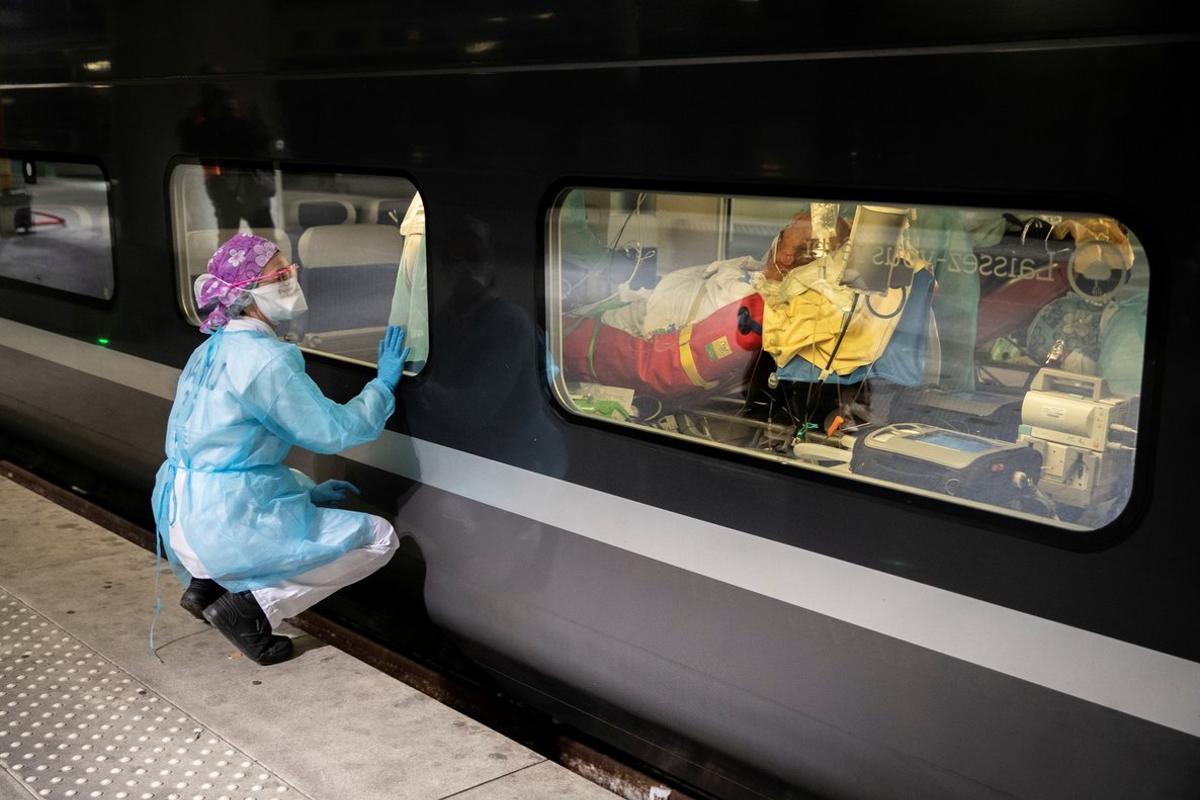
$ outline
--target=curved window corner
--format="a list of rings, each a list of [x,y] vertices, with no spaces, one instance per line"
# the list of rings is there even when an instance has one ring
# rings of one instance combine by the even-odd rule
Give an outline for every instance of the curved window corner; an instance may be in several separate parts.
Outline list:
[[[99,165],[88,163],[40,159],[35,156],[0,157],[0,277],[103,300],[112,299],[114,289],[113,246],[111,231],[108,184]]]
[[[421,371],[428,357],[429,341],[423,202],[412,183],[400,177],[342,172],[316,172],[283,165],[236,165],[205,162],[176,164],[170,173],[169,190],[181,310],[197,326],[203,319],[191,289],[218,245],[237,233],[254,233],[276,242],[287,261],[300,265],[299,278],[309,309],[303,316],[279,326],[279,335],[307,351],[357,363],[374,364],[377,345],[387,324],[405,326],[410,353],[405,372],[412,375]]]
[[[547,282],[548,355],[554,392],[564,408],[579,415],[835,475],[1076,531],[1102,529],[1125,509],[1133,485],[1150,271],[1138,237],[1117,220],[1101,214],[576,188],[561,193],[548,215]]]

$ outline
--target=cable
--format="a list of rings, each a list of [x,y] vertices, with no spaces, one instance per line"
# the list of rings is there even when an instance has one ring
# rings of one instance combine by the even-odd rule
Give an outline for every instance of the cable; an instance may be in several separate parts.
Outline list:
[[[823,371],[823,377],[817,385],[817,401],[820,397],[820,390],[824,387],[834,361],[845,337],[859,300],[860,294],[856,292],[853,297],[850,309],[846,312],[842,326]],[[812,383],[810,383],[806,399],[804,421],[796,430],[794,438],[802,438],[809,428],[815,408],[812,402]]]
[[[657,410],[652,414],[644,414],[638,413],[636,418],[640,421],[652,421],[661,416],[664,410],[663,404],[661,400],[651,395],[636,395],[634,398],[634,408],[637,410],[636,400],[644,398],[651,400],[657,403]]]
[[[834,361],[847,332],[855,310],[861,295],[856,292],[853,296],[852,303],[850,309],[846,312],[843,323],[837,339],[830,354],[823,372],[828,375]],[[870,301],[868,297],[867,302],[869,308]],[[821,383],[824,384],[824,378]]]
[[[634,244],[637,250],[637,257],[633,269],[628,277],[620,285],[627,285],[632,287],[632,282],[638,271],[641,264],[648,260],[652,256],[656,254],[656,250],[652,248],[647,250],[643,248],[640,241],[635,241]]]
[[[886,350],[888,342],[880,342],[879,348],[874,354],[868,364],[867,369],[851,402],[849,408],[857,404],[870,379],[876,364]],[[902,297],[897,309],[891,316],[879,318],[889,319],[903,312],[906,308],[909,296],[907,287],[900,287],[902,291]],[[870,303],[870,297],[867,296],[867,309],[878,317],[880,316],[873,308]]]
[[[643,191],[637,197],[634,208],[629,213],[619,229],[617,234],[609,248],[610,253],[609,268],[610,273],[615,256],[615,252],[620,242],[624,232],[631,219],[640,212],[641,205],[644,201],[646,195]]]
[[[609,261],[605,271],[610,280],[616,249],[625,230],[632,218],[639,213],[646,196],[644,191],[637,196],[634,207],[627,215],[611,245],[607,247],[609,254]],[[562,301],[566,300],[592,276],[600,272],[596,270],[585,270],[581,278],[562,292]],[[639,242],[638,253],[638,260],[628,282],[632,280],[633,274],[635,274],[642,258],[642,249]]]
[[[886,315],[880,313],[873,307],[870,295],[866,296],[866,307],[873,315],[880,319],[886,320],[891,319],[899,315],[904,309],[906,305],[908,297],[908,287],[902,286],[900,288],[902,292],[902,296],[900,301],[895,310]]]

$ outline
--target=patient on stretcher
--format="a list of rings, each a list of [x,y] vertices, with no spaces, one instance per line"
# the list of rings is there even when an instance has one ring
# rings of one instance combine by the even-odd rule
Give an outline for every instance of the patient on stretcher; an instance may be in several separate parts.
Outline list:
[[[625,285],[607,299],[573,309],[564,316],[564,369],[567,379],[622,386],[663,397],[680,397],[743,384],[764,346],[780,368],[795,360],[820,367],[816,371],[798,370],[796,380],[820,380],[824,373],[849,374],[881,357],[890,342],[909,296],[908,288],[890,291],[870,305],[853,306],[851,290],[837,282],[844,265],[840,255],[851,231],[849,223],[839,217],[833,235],[815,247],[811,214],[802,211],[779,232],[760,260],[747,256],[683,268],[665,274],[654,288],[632,289]],[[924,276],[921,298],[927,305],[931,280]],[[926,320],[919,321],[924,335]]]

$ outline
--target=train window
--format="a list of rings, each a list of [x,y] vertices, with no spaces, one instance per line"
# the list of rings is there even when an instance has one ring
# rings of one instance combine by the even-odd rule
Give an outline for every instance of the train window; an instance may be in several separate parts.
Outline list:
[[[104,300],[112,298],[114,286],[113,255],[107,182],[100,168],[94,164],[39,159],[35,157],[11,158],[0,158],[0,276]]]
[[[219,243],[238,232],[251,232],[273,240],[289,260],[300,265],[300,281],[309,307],[306,314],[279,327],[280,336],[307,350],[354,362],[374,363],[377,344],[387,324],[405,325],[410,353],[406,371],[412,374],[421,371],[429,353],[423,204],[412,183],[400,177],[334,172],[304,171],[284,165],[255,166],[215,164],[178,163],[171,172],[169,189],[181,307],[192,322],[201,322],[191,288]]]
[[[577,414],[990,510],[1078,530],[1095,530],[1114,520],[1129,500],[1136,451],[1149,274],[1144,250],[1132,230],[1101,214],[582,189],[563,192],[549,214],[547,303],[554,389],[561,404]]]

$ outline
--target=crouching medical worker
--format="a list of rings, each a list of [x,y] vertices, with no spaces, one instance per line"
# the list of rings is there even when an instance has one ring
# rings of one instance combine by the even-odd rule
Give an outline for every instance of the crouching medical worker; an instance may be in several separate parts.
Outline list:
[[[329,400],[306,374],[300,349],[275,337],[275,327],[307,310],[294,265],[288,265],[272,241],[240,233],[219,247],[194,286],[199,309],[210,310],[201,330],[212,335],[191,356],[181,375],[167,429],[166,460],[158,472],[153,497],[159,539],[177,575],[192,579],[180,605],[219,630],[245,655],[260,664],[273,664],[292,656],[292,641],[271,629],[339,589],[367,576],[388,562],[398,545],[393,527],[381,517],[327,507],[358,490],[346,481],[328,481],[319,485],[282,464],[293,444],[318,453],[334,453],[378,438],[395,406],[394,395],[407,355],[402,327],[389,327],[378,348],[378,373],[355,398],[342,405]]]

